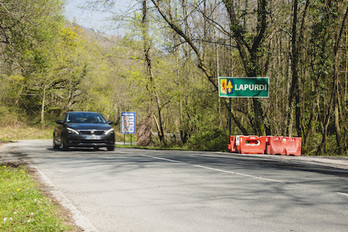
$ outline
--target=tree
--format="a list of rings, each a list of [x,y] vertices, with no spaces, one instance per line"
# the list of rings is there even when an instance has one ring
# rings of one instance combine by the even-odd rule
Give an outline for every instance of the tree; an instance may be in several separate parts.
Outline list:
[[[152,0],[152,2],[156,8],[159,13],[172,30],[176,33],[182,38],[184,42],[188,44],[189,46],[195,54],[197,59],[197,65],[204,73],[209,81],[217,91],[218,88],[216,75],[214,76],[213,72],[209,69],[204,59],[204,55],[201,51],[199,47],[194,43],[195,39],[194,39],[189,36],[190,32],[189,30],[184,31],[177,23],[178,19],[172,16],[175,15],[175,12],[172,12],[171,3],[170,1],[168,2]],[[245,134],[247,134],[247,130],[243,126],[240,121],[235,115],[232,110],[232,117],[234,121],[240,130]],[[183,0],[183,5],[187,4]],[[225,101],[225,105],[227,108],[227,104]]]
[[[30,108],[36,104],[26,104],[27,101],[36,101],[36,97],[41,94],[32,92],[37,90],[37,85],[35,78],[41,79],[42,74],[46,74],[48,69],[51,67],[50,52],[56,42],[58,37],[56,32],[62,26],[63,18],[61,14],[62,6],[62,2],[57,0],[45,1],[37,1],[33,2],[28,0],[22,1],[5,1],[0,2],[0,53],[5,60],[8,68],[4,71],[9,75],[23,77],[21,82],[16,82],[20,85],[19,90],[20,94],[17,97],[16,103],[19,104],[19,97],[29,113],[33,110]],[[42,109],[44,105],[45,94],[43,94]],[[43,111],[41,111],[41,119],[43,122]],[[45,93],[45,86],[42,91]]]

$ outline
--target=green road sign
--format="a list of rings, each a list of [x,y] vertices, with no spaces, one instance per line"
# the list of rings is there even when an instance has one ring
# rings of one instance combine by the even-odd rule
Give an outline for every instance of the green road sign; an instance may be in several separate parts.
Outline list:
[[[238,98],[269,98],[269,77],[219,77],[219,97]]]

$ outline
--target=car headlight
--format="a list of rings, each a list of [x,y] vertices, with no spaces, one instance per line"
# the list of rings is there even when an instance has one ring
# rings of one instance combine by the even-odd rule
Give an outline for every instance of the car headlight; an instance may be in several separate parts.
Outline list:
[[[79,134],[79,132],[78,131],[71,128],[67,128],[69,134]]]
[[[114,133],[114,129],[112,128],[104,132],[105,135],[108,135],[112,133],[113,131]]]

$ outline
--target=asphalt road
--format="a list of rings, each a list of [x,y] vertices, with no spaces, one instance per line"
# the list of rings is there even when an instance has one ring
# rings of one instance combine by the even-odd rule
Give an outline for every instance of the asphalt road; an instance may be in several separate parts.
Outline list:
[[[203,231],[259,231],[348,231],[348,169],[330,167],[304,162],[298,157],[279,157],[263,155],[248,156],[225,153],[149,150],[118,148],[113,152],[78,149],[70,151],[58,151],[51,149],[51,141],[22,141],[15,144],[7,145],[8,151],[18,158],[28,161],[36,168],[51,189],[74,213],[79,224],[85,227],[86,231],[146,231],[152,232]]]

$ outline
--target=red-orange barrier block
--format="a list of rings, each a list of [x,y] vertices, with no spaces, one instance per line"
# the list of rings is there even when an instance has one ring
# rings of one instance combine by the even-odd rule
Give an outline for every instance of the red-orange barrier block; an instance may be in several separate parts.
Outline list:
[[[266,146],[266,141],[267,137],[265,136],[260,137],[256,136],[241,136],[240,139],[240,153],[245,154],[265,154]]]
[[[238,153],[241,151],[240,146],[241,148],[241,144],[240,140],[241,142],[241,137],[243,137],[243,135],[237,135],[236,138],[236,152]]]
[[[236,136],[230,136],[230,143],[228,145],[228,150],[232,153],[233,153],[237,152],[236,141]]]
[[[286,139],[285,150],[285,154],[289,156],[289,155],[300,156],[301,156],[302,138],[298,137],[288,137],[284,139]]]
[[[269,136],[268,139],[267,150],[267,154],[272,155],[286,155],[286,151],[285,147],[286,143],[286,139],[282,136]]]

